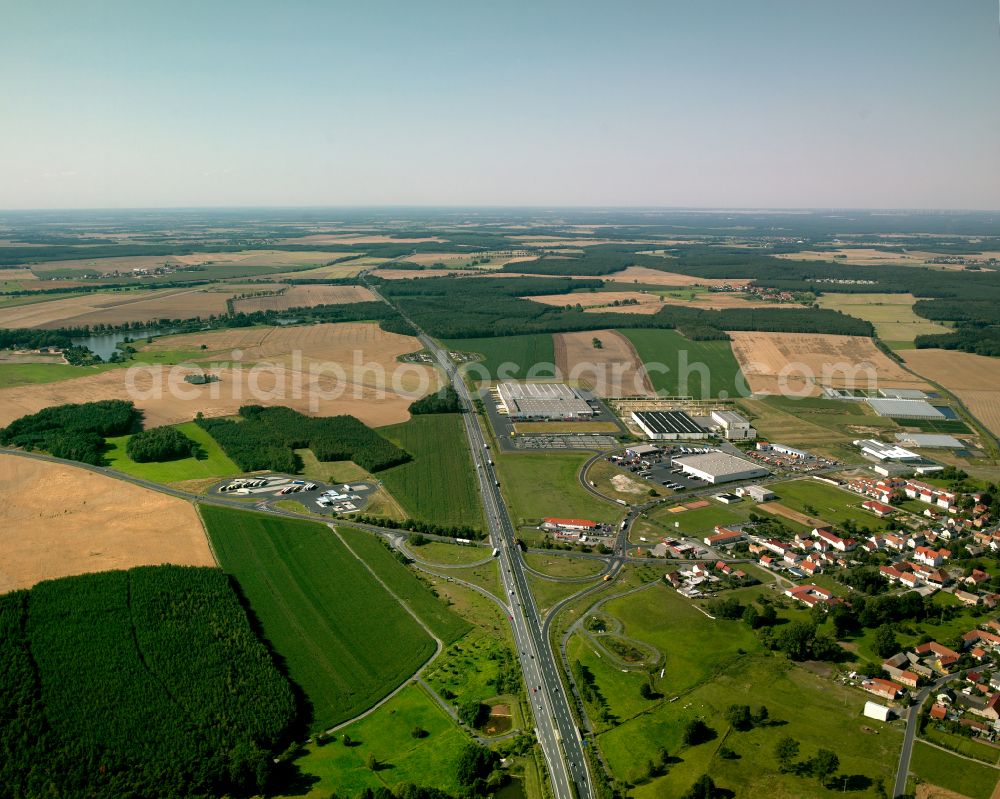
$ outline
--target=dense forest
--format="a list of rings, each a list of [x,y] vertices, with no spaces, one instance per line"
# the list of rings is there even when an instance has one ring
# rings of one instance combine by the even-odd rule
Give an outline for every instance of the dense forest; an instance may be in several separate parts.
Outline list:
[[[446,385],[440,390],[413,402],[409,407],[409,412],[414,415],[451,413],[462,412],[462,406],[457,393],[451,385]]]
[[[160,462],[176,460],[193,456],[197,444],[175,427],[167,426],[162,426],[140,431],[131,436],[126,445],[126,454],[135,462]]]
[[[829,309],[784,308],[777,312],[770,308],[736,308],[716,311],[665,304],[656,314],[642,315],[610,312],[591,313],[573,305],[575,291],[597,290],[603,285],[601,281],[552,278],[516,278],[493,280],[445,276],[414,281],[383,281],[378,288],[398,304],[409,317],[429,334],[443,338],[467,338],[627,327],[675,328],[695,339],[726,338],[726,330],[809,332],[849,335],[872,336],[874,327],[868,322]],[[522,297],[566,293],[567,308],[532,302]]]
[[[195,421],[216,440],[228,456],[244,471],[268,470],[296,474],[301,468],[301,461],[293,450],[309,448],[320,461],[349,460],[370,471],[377,471],[409,461],[410,455],[350,415],[327,417],[309,417],[283,406],[267,407],[252,405],[239,408],[240,421],[199,417]]]
[[[253,631],[227,577],[218,569],[160,566],[79,576],[40,583],[30,590],[0,596],[0,782],[5,796],[20,798],[47,796],[86,799],[197,797],[259,794],[272,774],[274,752],[287,738],[298,714],[292,690]]]
[[[98,465],[102,464],[106,437],[123,435],[137,431],[142,416],[130,401],[104,400],[89,403],[53,406],[20,418],[0,430],[0,444],[32,450],[41,449],[57,457]]]

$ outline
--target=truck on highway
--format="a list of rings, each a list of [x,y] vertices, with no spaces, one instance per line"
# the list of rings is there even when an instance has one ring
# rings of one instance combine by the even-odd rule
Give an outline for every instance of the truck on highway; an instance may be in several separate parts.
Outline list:
[[[497,548],[493,548],[491,557],[498,557],[499,553],[499,549]]]

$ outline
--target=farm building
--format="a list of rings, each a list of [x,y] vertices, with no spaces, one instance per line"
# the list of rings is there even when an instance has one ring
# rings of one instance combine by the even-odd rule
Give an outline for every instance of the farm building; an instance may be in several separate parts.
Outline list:
[[[962,449],[965,445],[963,442],[953,436],[942,434],[898,433],[895,440],[901,445],[921,448]]]
[[[889,707],[872,701],[866,701],[863,713],[866,717],[881,721],[889,721],[892,711]]]
[[[684,472],[688,474],[713,484],[751,479],[766,476],[771,473],[766,469],[745,459],[717,451],[707,453],[681,457],[672,459],[674,464],[681,467]]]
[[[869,398],[866,403],[880,416],[896,418],[929,419],[942,420],[946,418],[944,414],[925,400],[919,399],[891,399]]]
[[[589,418],[595,415],[595,410],[568,385],[561,383],[522,383],[509,381],[498,384],[497,388],[501,409],[514,419],[568,419]]]
[[[867,439],[863,440],[856,440],[852,443],[861,450],[862,454],[880,461],[918,461],[922,459],[920,455],[897,445],[888,444],[874,439]]]
[[[756,431],[751,425],[749,421],[740,414],[730,411],[712,411],[710,420],[723,429],[724,437],[728,440],[753,440],[756,436]]]
[[[672,411],[633,411],[630,416],[649,439],[656,440],[701,439],[708,439],[708,432],[700,426],[684,411],[676,410]]]

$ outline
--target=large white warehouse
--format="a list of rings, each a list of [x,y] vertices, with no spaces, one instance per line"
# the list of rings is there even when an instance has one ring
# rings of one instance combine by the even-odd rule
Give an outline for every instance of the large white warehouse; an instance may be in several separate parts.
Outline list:
[[[674,464],[681,467],[684,472],[713,484],[752,479],[769,475],[770,471],[755,463],[720,451],[715,451],[707,453],[681,457],[672,459]]]

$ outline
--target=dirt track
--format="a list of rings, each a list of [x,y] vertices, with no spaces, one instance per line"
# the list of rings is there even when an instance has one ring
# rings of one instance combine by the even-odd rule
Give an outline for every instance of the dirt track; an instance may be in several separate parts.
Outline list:
[[[82,469],[0,454],[0,593],[29,587],[39,581],[76,574],[164,563],[215,566],[199,517],[190,503]]]

